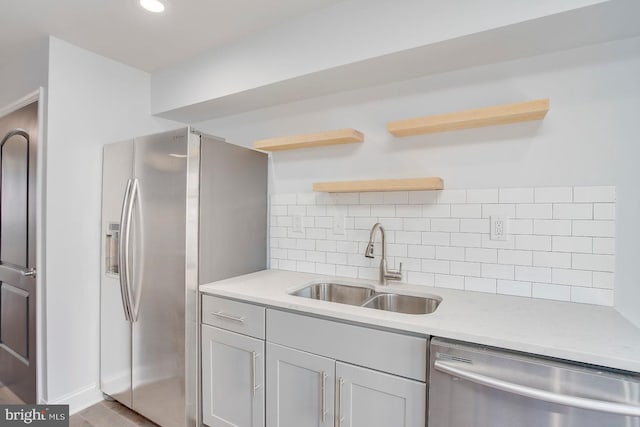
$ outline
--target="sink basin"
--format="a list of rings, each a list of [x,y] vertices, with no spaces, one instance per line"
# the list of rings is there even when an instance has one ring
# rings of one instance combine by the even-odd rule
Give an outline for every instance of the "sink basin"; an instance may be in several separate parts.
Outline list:
[[[365,287],[355,286],[337,283],[326,282],[328,283],[314,283],[290,294],[292,295],[320,300],[358,306],[363,304],[368,299],[375,295],[373,290]]]
[[[419,297],[406,295],[392,294],[379,294],[362,306],[364,307],[407,314],[428,314],[434,312],[442,300],[437,297]]]

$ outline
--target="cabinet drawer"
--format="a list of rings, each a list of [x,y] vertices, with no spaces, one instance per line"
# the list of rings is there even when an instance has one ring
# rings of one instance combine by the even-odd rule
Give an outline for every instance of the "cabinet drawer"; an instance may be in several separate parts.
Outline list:
[[[265,339],[265,308],[254,305],[216,297],[208,295],[202,295],[202,323],[261,339]]]
[[[427,338],[406,335],[349,324],[269,309],[267,313],[267,341],[345,362],[425,382],[428,357],[427,346]]]

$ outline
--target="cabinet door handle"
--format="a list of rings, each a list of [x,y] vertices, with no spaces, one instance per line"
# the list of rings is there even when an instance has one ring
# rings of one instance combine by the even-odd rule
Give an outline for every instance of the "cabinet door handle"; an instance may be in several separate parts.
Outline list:
[[[240,323],[244,323],[245,317],[241,316],[242,317],[237,317],[223,313],[224,312],[211,312],[212,315],[221,318],[228,320],[234,321]]]
[[[325,423],[327,413],[326,402],[326,380],[328,376],[324,370],[321,374],[321,398],[322,410],[321,419],[322,423]]]
[[[338,383],[339,384],[338,389],[338,408],[337,412],[338,422],[338,427],[341,427],[345,418],[342,415],[342,398],[344,381],[342,377],[340,377]]]
[[[252,363],[251,368],[251,379],[252,395],[255,396],[256,392],[260,387],[261,386],[256,384],[256,361],[259,356],[254,350],[253,352],[251,352]]]

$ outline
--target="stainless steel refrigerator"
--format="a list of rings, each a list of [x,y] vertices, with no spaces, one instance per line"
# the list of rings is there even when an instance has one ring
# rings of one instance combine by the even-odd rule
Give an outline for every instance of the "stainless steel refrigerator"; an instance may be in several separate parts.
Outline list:
[[[101,388],[104,393],[162,426],[196,426],[199,421],[199,393],[198,284],[261,270],[266,267],[267,207],[267,156],[263,153],[230,144],[213,137],[182,128],[177,130],[111,144],[104,146],[102,209],[101,335]]]

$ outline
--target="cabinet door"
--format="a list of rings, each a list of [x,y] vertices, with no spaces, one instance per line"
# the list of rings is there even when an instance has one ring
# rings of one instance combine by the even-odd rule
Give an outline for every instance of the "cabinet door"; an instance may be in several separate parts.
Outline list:
[[[334,427],[335,360],[273,344],[267,342],[267,427]]]
[[[420,382],[343,363],[337,361],[336,366],[337,387],[336,412],[336,427],[425,427],[426,411],[426,385]]]
[[[202,325],[202,383],[203,423],[211,427],[231,426],[244,427],[264,427],[264,341],[209,326]]]

